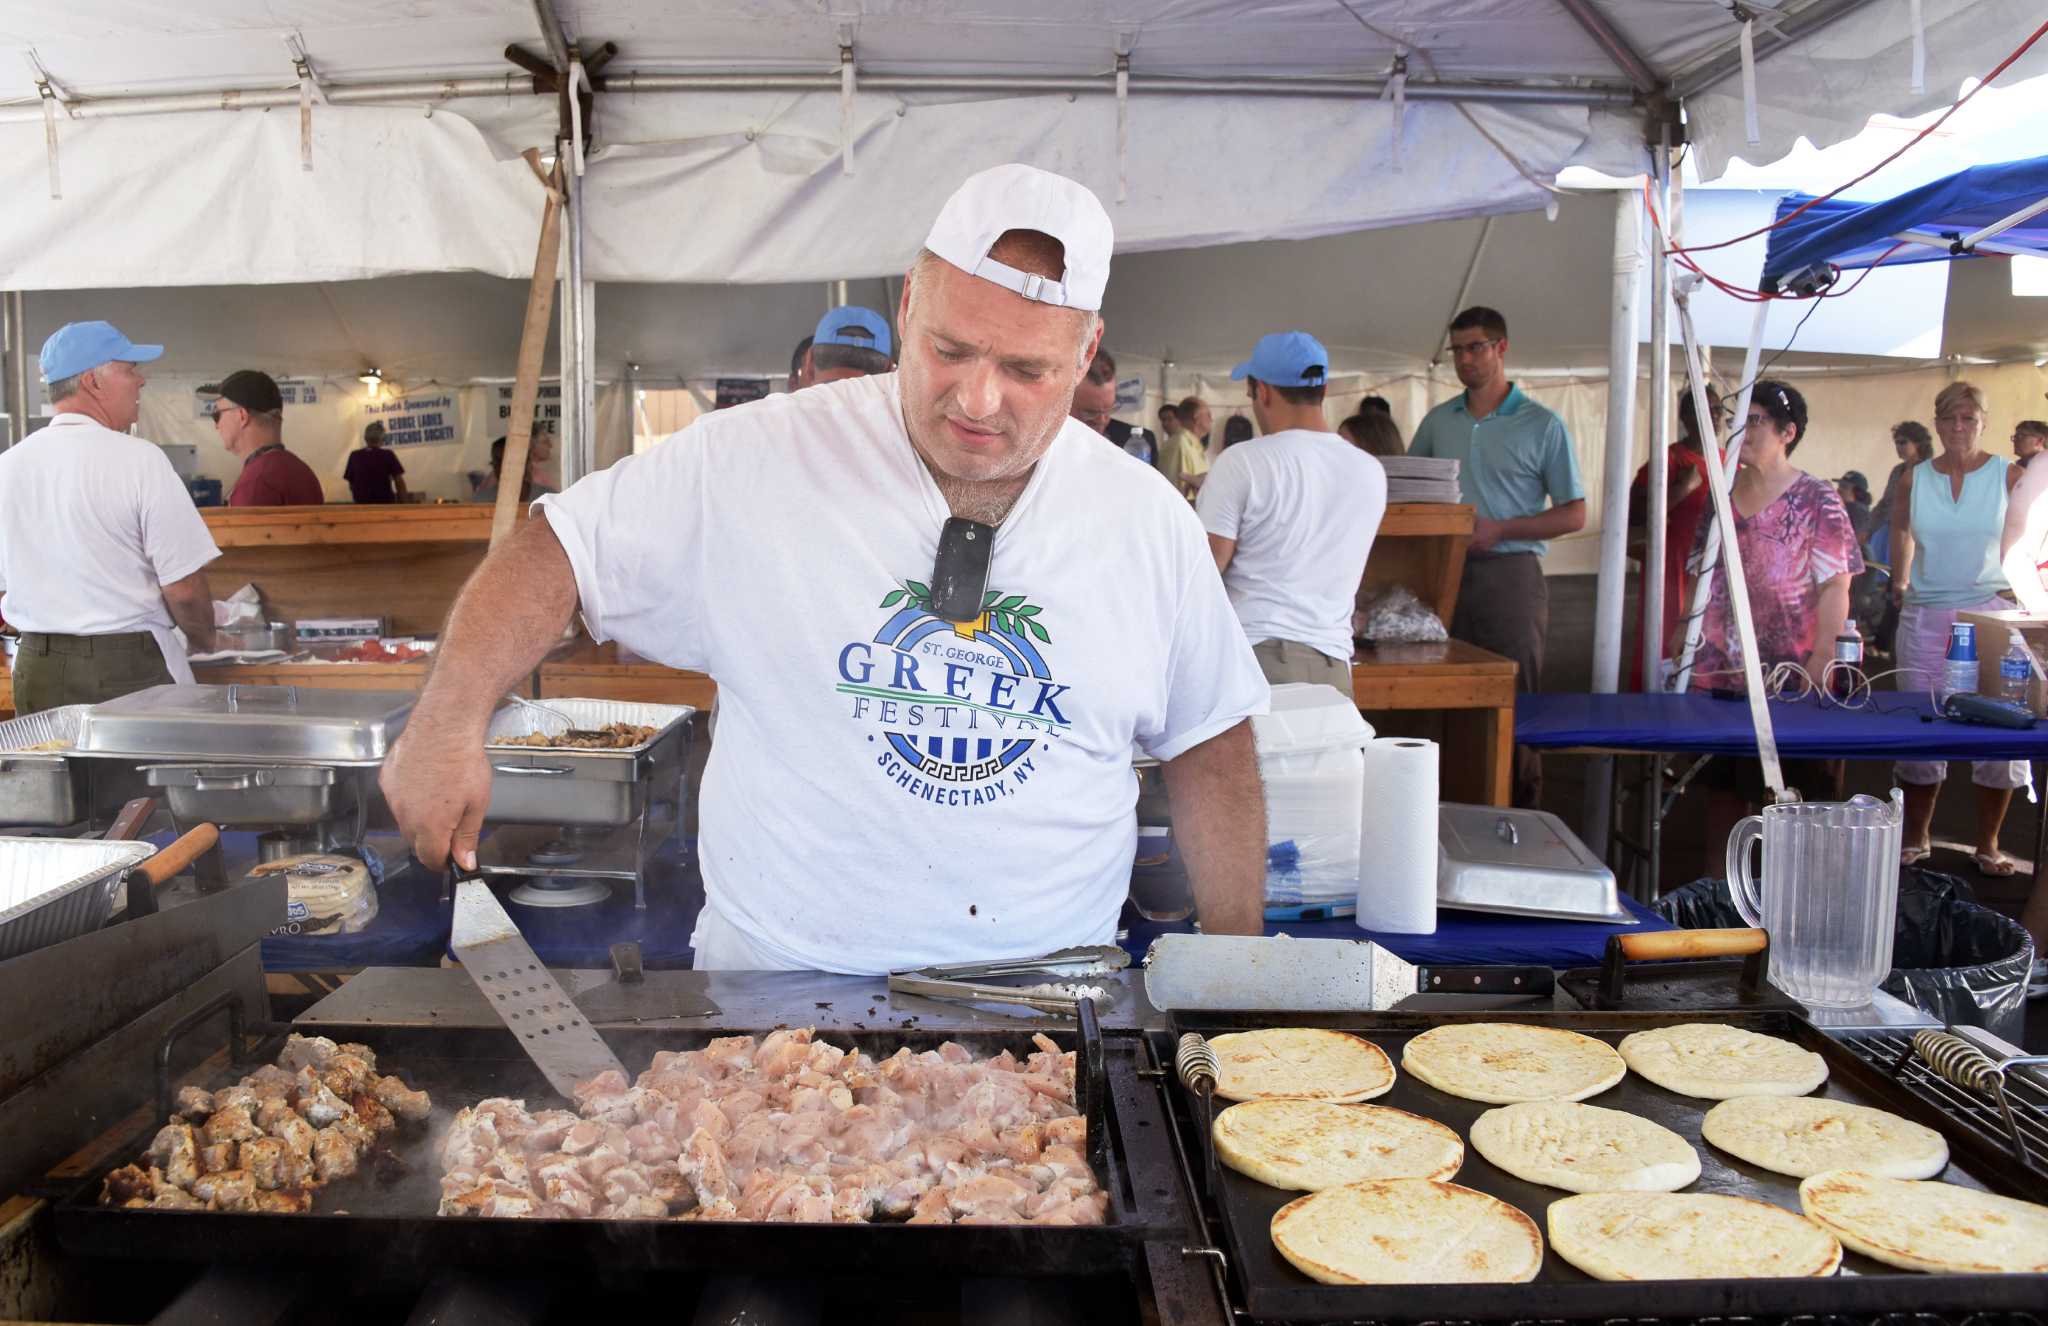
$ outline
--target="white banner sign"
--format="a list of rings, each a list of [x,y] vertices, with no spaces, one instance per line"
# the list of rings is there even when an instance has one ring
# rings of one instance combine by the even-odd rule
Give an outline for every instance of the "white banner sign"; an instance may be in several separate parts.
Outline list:
[[[460,416],[454,389],[438,389],[367,402],[362,410],[366,420],[384,422],[386,429],[386,442],[393,447],[453,444],[461,441]]]

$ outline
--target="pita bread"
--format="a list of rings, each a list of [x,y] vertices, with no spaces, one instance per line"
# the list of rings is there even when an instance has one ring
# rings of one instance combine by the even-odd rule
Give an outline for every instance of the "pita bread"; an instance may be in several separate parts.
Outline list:
[[[1269,1227],[1276,1250],[1306,1276],[1326,1284],[1518,1283],[1533,1280],[1542,1262],[1543,1240],[1534,1222],[1520,1210],[1488,1195],[1451,1183],[1419,1179],[1395,1179],[1344,1185],[1296,1199],[1277,1211]]]
[[[1751,1096],[1800,1096],[1825,1083],[1828,1069],[1821,1056],[1785,1040],[1722,1024],[1693,1022],[1634,1033],[1622,1040],[1618,1050],[1630,1069],[1645,1079],[1683,1095],[1717,1100]]]
[[[1229,1100],[1302,1099],[1354,1104],[1383,1094],[1392,1088],[1396,1072],[1387,1054],[1372,1042],[1345,1032],[1303,1028],[1275,1028],[1252,1032],[1223,1034],[1208,1039],[1220,1067],[1216,1093]]]
[[[1451,1179],[1463,1164],[1464,1145],[1454,1129],[1405,1111],[1373,1105],[1280,1099],[1235,1104],[1217,1116],[1213,1129],[1214,1142],[1223,1164],[1262,1183],[1285,1189],[1312,1192],[1359,1181],[1396,1178]]]
[[[1575,1102],[1543,1101],[1514,1104],[1485,1111],[1470,1129],[1471,1144],[1489,1163],[1522,1180],[1577,1193],[1620,1191],[1674,1191],[1694,1181],[1701,1174],[1698,1153],[1681,1135],[1637,1115]]]
[[[1706,1113],[1701,1129],[1704,1140],[1723,1151],[1760,1168],[1801,1179],[1830,1170],[1847,1169],[1893,1179],[1928,1179],[1940,1174],[1950,1156],[1945,1138],[1934,1130],[1882,1110],[1818,1097],[1746,1097],[1722,1101]]]
[[[1799,1186],[1801,1205],[1807,1217],[1836,1236],[1848,1248],[1889,1265],[1931,1273],[2048,1273],[2048,1207],[1941,1182],[1895,1180],[1841,1169],[1807,1177]]]
[[[1750,1199],[1717,1194],[1607,1192],[1568,1197],[1550,1204],[1546,1218],[1551,1247],[1567,1262],[1595,1278],[1607,1281],[1742,1278],[1817,1277],[1833,1275],[1842,1263],[1842,1246],[1834,1236],[1790,1211]]]
[[[1579,1101],[1616,1085],[1626,1073],[1625,1064],[1613,1048],[1593,1038],[1558,1028],[1516,1023],[1475,1023],[1438,1026],[1410,1040],[1403,1051],[1402,1067],[1421,1081],[1455,1096],[1495,1104],[1545,1100]]]

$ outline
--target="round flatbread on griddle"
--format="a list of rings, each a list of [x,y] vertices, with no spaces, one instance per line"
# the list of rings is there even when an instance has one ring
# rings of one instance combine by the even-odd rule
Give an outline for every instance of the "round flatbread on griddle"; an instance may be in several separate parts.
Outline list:
[[[1349,1033],[1309,1028],[1273,1028],[1260,1031],[1217,1035],[1208,1039],[1219,1066],[1216,1094],[1231,1100],[1300,1099],[1354,1104],[1386,1093],[1395,1081],[1392,1061],[1376,1044]]]
[[[1593,1038],[1558,1028],[1516,1023],[1473,1023],[1439,1026],[1410,1040],[1403,1051],[1402,1068],[1421,1081],[1455,1096],[1495,1104],[1545,1100],[1579,1101],[1616,1085],[1627,1071],[1615,1049]]]
[[[1760,1168],[1802,1179],[1831,1170],[1846,1169],[1892,1179],[1928,1179],[1940,1174],[1950,1156],[1945,1139],[1937,1131],[1882,1110],[1813,1096],[1787,1097],[1753,1096],[1722,1101],[1707,1112],[1702,1123],[1702,1138],[1717,1148]]]
[[[1471,1144],[1489,1163],[1520,1179],[1577,1193],[1617,1191],[1673,1191],[1693,1182],[1701,1173],[1697,1151],[1681,1135],[1632,1113],[1574,1102],[1537,1100],[1486,1110],[1470,1129]]]
[[[2048,1273],[2048,1207],[1942,1182],[1894,1180],[1840,1169],[1808,1177],[1799,1186],[1801,1205],[1808,1219],[1831,1232],[1849,1249],[1898,1268],[1933,1273]]]
[[[1718,1100],[1752,1096],[1800,1096],[1825,1083],[1828,1069],[1821,1056],[1785,1040],[1718,1023],[1689,1023],[1634,1033],[1621,1040],[1618,1050],[1630,1069],[1642,1077],[1674,1092],[1698,1098]]]
[[[1401,1110],[1366,1104],[1340,1104],[1292,1099],[1272,1099],[1235,1104],[1217,1116],[1212,1131],[1219,1158],[1232,1169],[1273,1187],[1312,1192],[1360,1181],[1397,1178],[1452,1179],[1463,1163],[1464,1146],[1455,1129]]]
[[[1269,1229],[1277,1252],[1307,1276],[1325,1284],[1521,1283],[1534,1279],[1542,1262],[1543,1240],[1534,1222],[1520,1210],[1491,1196],[1456,1184],[1422,1179],[1396,1179],[1349,1184],[1295,1199],[1275,1213]]]
[[[1551,1203],[1546,1216],[1550,1245],[1563,1260],[1599,1280],[1647,1280],[1818,1277],[1834,1274],[1841,1264],[1842,1246],[1833,1235],[1788,1210],[1751,1199],[1716,1194],[1604,1192],[1573,1196]]]

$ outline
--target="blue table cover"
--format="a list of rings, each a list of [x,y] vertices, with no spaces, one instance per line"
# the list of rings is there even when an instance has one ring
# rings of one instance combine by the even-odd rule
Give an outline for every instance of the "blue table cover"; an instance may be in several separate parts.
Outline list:
[[[1408,962],[1430,965],[1541,965],[1563,968],[1597,965],[1604,956],[1608,936],[1676,928],[1646,907],[1624,896],[1622,902],[1640,921],[1635,926],[1517,917],[1449,909],[1438,911],[1438,929],[1431,935],[1394,935],[1363,930],[1352,920],[1267,922],[1267,935],[1286,934],[1297,938],[1375,940]],[[1125,948],[1141,960],[1154,938],[1163,933],[1193,931],[1190,922],[1148,922],[1127,908]]]
[[[2048,723],[2021,730],[1936,719],[1925,694],[1878,692],[1873,705],[1853,711],[1816,700],[1769,703],[1779,754],[1785,758],[1919,760],[2048,759]],[[1649,752],[1681,752],[1757,756],[1747,702],[1699,695],[1539,693],[1517,697],[1515,741],[1534,748],[1594,747]]]

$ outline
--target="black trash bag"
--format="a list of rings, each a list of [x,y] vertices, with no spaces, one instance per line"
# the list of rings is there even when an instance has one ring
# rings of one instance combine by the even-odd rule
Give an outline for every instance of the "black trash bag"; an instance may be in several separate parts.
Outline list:
[[[2015,1046],[2023,1041],[2028,977],[2035,952],[2029,935],[2017,922],[1977,903],[1968,884],[1956,876],[1909,866],[1901,869],[1892,970],[1880,988],[1948,1024],[1981,1026]],[[1734,906],[1725,879],[1702,878],[1669,892],[1653,908],[1670,922],[1688,929],[1746,925]]]

